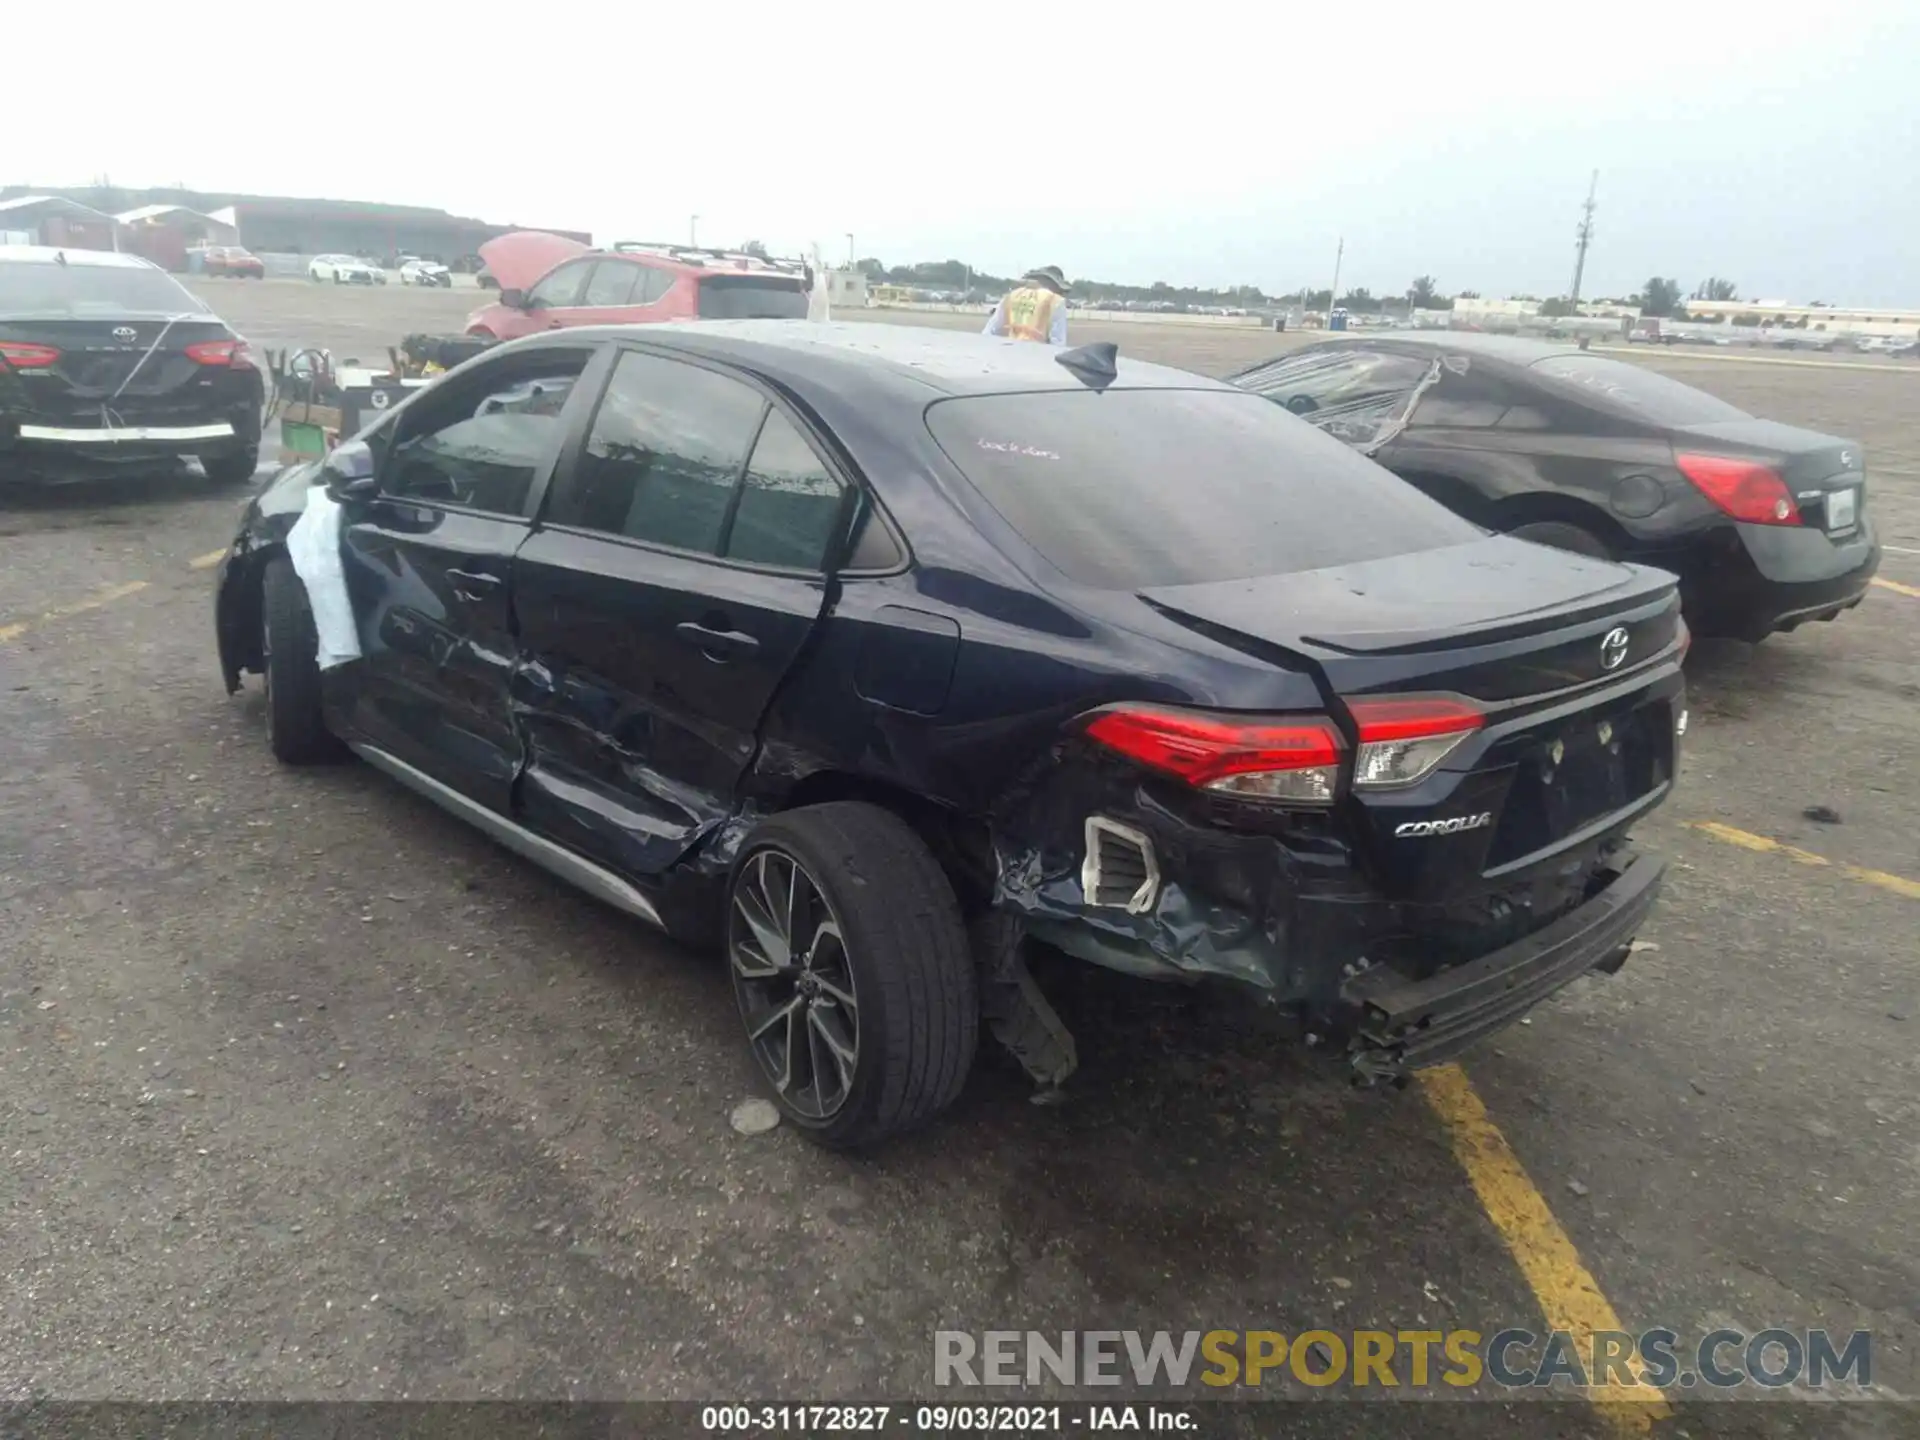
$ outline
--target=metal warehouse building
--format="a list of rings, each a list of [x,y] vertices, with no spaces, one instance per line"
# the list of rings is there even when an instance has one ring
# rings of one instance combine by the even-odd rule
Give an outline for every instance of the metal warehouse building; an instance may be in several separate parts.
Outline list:
[[[535,225],[491,223],[429,207],[342,200],[277,197],[163,188],[141,189],[101,186],[52,189],[18,186],[0,188],[0,203],[31,195],[40,203],[32,212],[39,216],[47,204],[61,202],[88,209],[102,219],[136,210],[158,213],[162,209],[195,212],[233,227],[241,244],[258,253],[312,254],[341,252],[377,257],[401,252],[437,255],[448,261],[474,252],[484,241],[516,229],[543,229],[591,243],[587,232]],[[107,241],[98,248],[112,248],[110,221]]]

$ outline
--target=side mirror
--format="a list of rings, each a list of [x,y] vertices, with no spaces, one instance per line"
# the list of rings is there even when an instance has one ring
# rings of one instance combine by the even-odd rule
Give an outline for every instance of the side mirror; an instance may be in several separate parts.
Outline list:
[[[321,466],[321,480],[330,496],[338,503],[371,496],[378,488],[373,451],[365,442],[350,440],[341,444],[328,454]]]
[[[500,291],[499,299],[501,304],[509,308],[523,310],[533,308],[526,293],[518,288],[508,288]]]

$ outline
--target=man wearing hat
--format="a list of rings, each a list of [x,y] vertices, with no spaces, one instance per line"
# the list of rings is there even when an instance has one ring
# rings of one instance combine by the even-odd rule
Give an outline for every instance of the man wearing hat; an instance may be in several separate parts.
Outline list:
[[[1067,296],[1069,287],[1059,266],[1045,266],[1028,271],[1022,278],[1022,284],[1002,298],[985,327],[983,334],[1065,346],[1067,336]]]

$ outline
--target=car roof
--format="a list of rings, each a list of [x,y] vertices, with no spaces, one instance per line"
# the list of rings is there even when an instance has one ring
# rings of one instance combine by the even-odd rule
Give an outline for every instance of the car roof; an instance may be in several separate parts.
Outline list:
[[[55,264],[64,262],[69,265],[92,266],[112,268],[143,268],[157,270],[161,268],[142,257],[118,252],[31,245],[0,245],[0,261]]]
[[[798,319],[697,321],[670,324],[579,327],[533,337],[557,345],[588,339],[624,339],[740,365],[802,392],[880,386],[921,392],[917,398],[1085,388],[1084,383],[1055,360],[1060,353],[1045,345],[981,336],[977,332],[873,322],[816,322]],[[1111,389],[1235,389],[1230,385],[1189,372],[1119,356]]]

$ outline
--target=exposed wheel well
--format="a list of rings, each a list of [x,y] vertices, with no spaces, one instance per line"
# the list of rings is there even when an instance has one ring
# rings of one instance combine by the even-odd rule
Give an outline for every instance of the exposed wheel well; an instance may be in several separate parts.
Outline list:
[[[1492,507],[1485,523],[1502,532],[1508,532],[1526,523],[1559,522],[1574,525],[1602,539],[1616,556],[1633,548],[1633,539],[1610,515],[1593,505],[1569,497],[1547,494],[1525,494],[1504,499]]]
[[[990,902],[996,872],[990,834],[984,822],[967,818],[946,807],[891,783],[842,771],[824,770],[805,775],[787,794],[780,808],[786,810],[835,801],[862,801],[891,812],[909,824],[936,856],[960,900],[964,913],[972,914]]]

